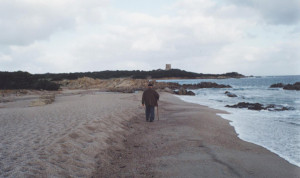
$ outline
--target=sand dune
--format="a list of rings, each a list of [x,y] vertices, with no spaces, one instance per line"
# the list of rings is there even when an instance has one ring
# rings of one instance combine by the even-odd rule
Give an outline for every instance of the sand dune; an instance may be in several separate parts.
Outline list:
[[[28,107],[33,98],[26,100],[20,100],[10,103],[1,104],[0,113],[0,177],[86,177],[92,174],[100,160],[101,154],[101,150],[105,150],[111,144],[109,140],[121,140],[126,136],[121,134],[126,127],[126,122],[143,110],[137,111],[140,102],[136,95],[100,93],[90,92],[86,94],[71,95],[67,96],[57,94],[55,102],[49,105],[36,107]]]

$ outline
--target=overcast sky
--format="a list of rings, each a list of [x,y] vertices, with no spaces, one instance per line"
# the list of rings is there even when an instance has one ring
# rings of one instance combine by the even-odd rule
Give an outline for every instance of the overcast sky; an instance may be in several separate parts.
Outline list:
[[[47,73],[101,71],[106,70],[143,70],[164,69],[166,64],[172,64],[172,68],[176,68],[201,73],[223,73],[235,71],[247,75],[300,75],[300,0],[144,0],[53,0],[49,1],[39,0],[0,0],[0,71],[16,71],[21,70],[33,73]]]

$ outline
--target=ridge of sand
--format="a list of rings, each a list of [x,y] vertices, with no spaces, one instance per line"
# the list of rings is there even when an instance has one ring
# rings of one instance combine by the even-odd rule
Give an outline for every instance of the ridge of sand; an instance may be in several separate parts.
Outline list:
[[[187,177],[203,178],[212,177],[290,177],[300,177],[300,168],[289,163],[275,154],[260,146],[240,140],[235,132],[233,127],[229,125],[228,121],[216,115],[222,111],[211,109],[207,107],[184,102],[177,98],[169,94],[164,93],[161,97],[160,106],[160,121],[149,123],[139,120],[132,120],[128,123],[133,127],[134,132],[124,140],[124,149],[112,146],[105,152],[111,159],[104,164],[100,166],[94,177],[176,177],[180,178]]]
[[[37,99],[38,95],[29,99],[19,99],[15,101],[1,104],[0,113],[0,177],[88,177],[96,170],[97,162],[101,156],[101,152],[115,143],[113,139],[122,139],[126,136],[123,133],[126,126],[126,122],[137,115],[137,109],[140,103],[134,95],[111,93],[81,92],[73,94],[66,92],[66,94],[58,95],[53,103],[48,105],[35,107],[29,107],[31,102]],[[128,96],[131,100],[128,102]]]

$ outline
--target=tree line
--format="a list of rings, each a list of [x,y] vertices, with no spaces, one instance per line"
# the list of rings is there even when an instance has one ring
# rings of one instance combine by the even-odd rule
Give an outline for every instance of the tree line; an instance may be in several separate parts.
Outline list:
[[[57,90],[60,88],[59,84],[57,84],[48,80],[44,78],[40,78],[27,72],[17,71],[19,72],[0,72],[0,89],[27,89],[46,90]]]
[[[39,78],[50,79],[48,80],[55,81],[60,81],[66,79],[72,80],[84,77],[88,77],[96,79],[100,79],[121,78],[146,79],[151,78],[155,79],[166,78],[188,78],[192,79],[197,78],[216,78],[220,77],[231,78],[239,78],[244,77],[246,76],[236,73],[238,72],[234,72],[223,74],[206,74],[190,72],[182,70],[177,69],[165,70],[158,69],[158,70],[147,71],[135,70],[130,71],[126,70],[121,70],[111,71],[109,70],[97,72],[86,72],[68,73],[50,74],[52,73],[40,74],[36,74]]]
[[[59,90],[59,85],[54,81],[60,81],[65,79],[72,80],[84,77],[88,77],[96,79],[124,78],[142,79],[155,78],[153,79],[168,78],[188,78],[192,79],[197,78],[216,78],[220,77],[229,78],[240,78],[244,76],[235,72],[228,73],[224,74],[205,74],[199,73],[189,72],[182,70],[177,69],[165,70],[158,69],[158,70],[147,71],[135,70],[130,71],[126,70],[122,70],[110,71],[110,70],[95,72],[87,72],[65,73],[60,73],[56,74],[52,73],[38,74],[31,74],[27,72],[20,71],[14,72],[0,72],[0,89],[32,89],[55,90]]]

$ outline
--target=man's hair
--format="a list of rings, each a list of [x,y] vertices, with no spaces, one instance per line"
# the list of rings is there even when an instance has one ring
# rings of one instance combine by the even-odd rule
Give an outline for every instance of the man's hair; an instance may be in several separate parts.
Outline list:
[[[148,86],[153,86],[153,84],[151,83],[149,83]]]

